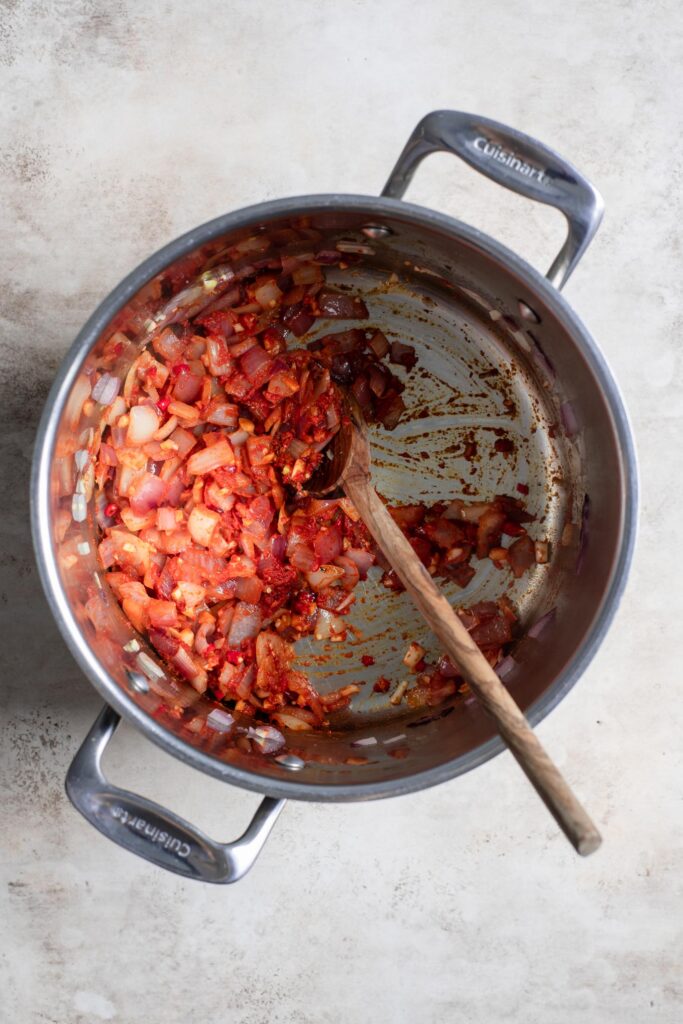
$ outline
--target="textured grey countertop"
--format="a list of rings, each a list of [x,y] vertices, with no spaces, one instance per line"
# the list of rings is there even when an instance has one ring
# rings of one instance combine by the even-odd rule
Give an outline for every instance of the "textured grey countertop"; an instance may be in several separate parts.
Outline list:
[[[226,4],[14,1],[0,14],[1,195],[0,248],[2,519],[2,906],[0,1022],[229,1022],[237,1024],[345,1024],[349,1022],[571,1024],[674,1024],[682,1019],[682,859],[680,641],[681,339],[683,17],[679,3],[453,2],[230,2]],[[606,221],[565,293],[600,342],[623,388],[640,446],[643,520],[630,586],[608,639],[587,674],[538,731],[604,830],[604,847],[588,861],[574,857],[508,754],[438,789],[395,800],[352,806],[288,805],[253,874],[233,888],[214,889],[169,876],[106,842],[70,808],[62,791],[65,768],[101,704],[66,652],[39,590],[28,531],[27,482],[34,427],[56,367],[86,316],[131,267],[171,237],[225,210],[283,195],[330,191],[377,193],[413,125],[427,110],[451,106],[499,118],[558,148],[593,179],[606,199]],[[547,265],[561,240],[561,217],[502,191],[441,154],[422,168],[409,196],[485,229],[539,265]],[[191,772],[124,725],[106,758],[111,776],[169,804],[219,838],[234,835],[247,821],[257,798]]]

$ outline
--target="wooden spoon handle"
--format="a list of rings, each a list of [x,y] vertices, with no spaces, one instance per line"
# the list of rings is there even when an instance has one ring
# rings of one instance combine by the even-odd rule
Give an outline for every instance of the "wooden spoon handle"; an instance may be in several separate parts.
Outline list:
[[[479,700],[494,720],[501,735],[531,782],[578,853],[588,855],[600,846],[601,836],[585,810],[547,754],[519,708],[415,553],[412,547],[386,509],[363,470],[351,468],[342,481],[345,489],[367,527],[426,621]]]

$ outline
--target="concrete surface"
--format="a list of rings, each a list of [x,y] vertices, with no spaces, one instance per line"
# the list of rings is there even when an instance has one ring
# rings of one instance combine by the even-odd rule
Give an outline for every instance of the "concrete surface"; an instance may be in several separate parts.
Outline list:
[[[346,1024],[350,1022],[569,1024],[674,1024],[683,1018],[681,966],[682,860],[680,641],[681,360],[683,14],[678,2],[494,2],[228,2],[220,4],[14,0],[1,6],[0,305],[1,309],[3,556],[2,903],[0,1020],[5,1024],[226,1021],[240,1024]],[[95,305],[132,266],[171,237],[225,210],[266,198],[313,191],[378,191],[414,123],[429,109],[452,106],[508,122],[555,146],[585,170],[606,196],[607,220],[566,292],[605,350],[626,395],[636,430],[642,465],[642,528],[631,584],[610,636],[584,679],[538,731],[605,831],[605,847],[586,862],[574,856],[507,755],[438,790],[364,806],[289,805],[253,874],[236,887],[219,890],[175,879],[110,845],[73,812],[62,793],[65,769],[101,702],[65,651],[39,589],[28,532],[27,481],[33,433],[52,375],[75,333]],[[498,190],[443,155],[421,169],[410,198],[452,213],[502,238],[537,264],[548,264],[560,240],[560,217]],[[107,760],[111,776],[170,804],[216,836],[228,836],[244,825],[257,799],[192,773],[123,726]]]

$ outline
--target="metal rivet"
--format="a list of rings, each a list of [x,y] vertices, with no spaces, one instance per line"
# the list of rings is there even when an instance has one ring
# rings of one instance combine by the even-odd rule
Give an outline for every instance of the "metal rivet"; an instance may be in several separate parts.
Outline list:
[[[282,767],[292,771],[298,771],[305,767],[305,761],[296,755],[288,754],[283,754],[275,758],[276,762],[280,764]]]
[[[522,300],[518,300],[519,311],[522,317],[526,320],[537,324],[541,322],[541,318],[527,303]]]
[[[385,238],[393,234],[393,231],[385,225],[371,223],[363,226],[361,230],[365,236],[374,239],[380,239]]]
[[[130,670],[126,670],[126,674],[128,678],[130,688],[136,692],[141,693],[147,693],[149,690],[149,684],[146,678],[140,673],[134,672]]]

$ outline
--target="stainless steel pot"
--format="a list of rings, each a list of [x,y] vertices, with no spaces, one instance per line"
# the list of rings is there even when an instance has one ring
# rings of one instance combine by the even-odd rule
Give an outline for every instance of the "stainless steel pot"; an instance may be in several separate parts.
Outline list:
[[[292,733],[290,750],[277,759],[244,753],[210,727],[190,732],[184,708],[205,719],[214,704],[159,668],[155,655],[123,617],[97,562],[91,466],[87,451],[102,408],[90,397],[89,372],[112,362],[117,330],[142,346],[159,326],[204,305],[237,268],[220,263],[221,252],[239,242],[248,261],[304,238],[364,256],[343,275],[365,298],[374,324],[418,348],[421,369],[408,391],[413,418],[393,431],[374,434],[377,488],[395,501],[506,493],[525,483],[541,535],[550,541],[551,559],[510,589],[524,627],[506,681],[533,724],[558,703],[587,666],[608,628],[624,586],[634,542],[637,497],[636,466],[631,432],[619,393],[599,348],[559,292],[595,233],[602,215],[601,197],[579,172],[553,151],[519,132],[473,115],[440,110],[417,125],[380,198],[337,194],[278,200],[222,216],[173,241],[138,267],[101,304],[75,340],[50,393],[38,435],[32,486],[34,541],[43,583],[61,632],[80,665],[107,703],[69,769],[66,789],[75,806],[103,833],[131,851],[183,876],[215,882],[234,882],[252,865],[286,799],[351,801],[410,792],[450,779],[482,763],[503,749],[488,720],[474,703],[461,700],[426,714],[391,705],[372,689],[373,672],[399,678],[406,638],[432,643],[406,599],[369,582],[353,616],[377,662],[371,673],[332,647],[300,645],[300,654],[322,690],[356,679],[367,684],[329,735]],[[505,187],[563,211],[569,225],[567,239],[546,278],[496,241],[453,218],[400,201],[416,167],[427,153],[448,150]],[[165,750],[203,772],[266,795],[245,835],[235,843],[216,843],[170,811],[106,782],[100,767],[101,756],[122,714]],[[448,589],[452,600],[464,604],[499,596],[503,578],[487,561],[466,590]],[[493,443],[503,430],[514,443],[514,452],[500,455]]]

